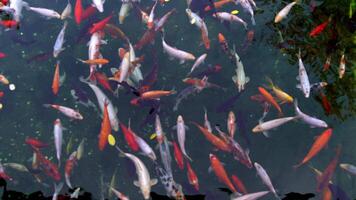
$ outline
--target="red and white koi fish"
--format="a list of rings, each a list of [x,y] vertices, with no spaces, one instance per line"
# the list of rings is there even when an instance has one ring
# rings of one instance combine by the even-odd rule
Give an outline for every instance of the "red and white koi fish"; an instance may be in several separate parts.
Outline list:
[[[78,164],[77,163],[77,151],[75,151],[71,153],[67,161],[66,160],[65,169],[65,180],[68,187],[72,189],[73,188],[70,181],[70,178],[74,165]]]
[[[43,106],[48,108],[50,107],[55,109],[59,111],[63,114],[72,119],[82,120],[83,118],[83,116],[77,111],[71,108],[59,105],[53,104],[43,104]]]
[[[278,23],[282,21],[288,14],[294,5],[296,5],[299,1],[300,0],[296,0],[286,5],[283,9],[278,12],[274,20],[274,23]]]

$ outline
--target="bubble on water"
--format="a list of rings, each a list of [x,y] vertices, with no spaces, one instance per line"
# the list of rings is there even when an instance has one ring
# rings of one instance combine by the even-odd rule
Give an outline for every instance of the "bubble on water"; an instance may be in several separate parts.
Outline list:
[[[14,84],[10,84],[9,87],[10,90],[13,91],[17,88],[16,87]]]

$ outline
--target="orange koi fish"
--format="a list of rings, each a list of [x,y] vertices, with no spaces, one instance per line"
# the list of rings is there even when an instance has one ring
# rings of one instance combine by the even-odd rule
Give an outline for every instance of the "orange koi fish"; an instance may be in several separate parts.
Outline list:
[[[99,141],[98,146],[100,151],[103,151],[108,142],[108,137],[110,133],[111,135],[111,127],[109,117],[108,108],[107,110],[108,102],[105,101],[104,105],[103,116],[101,127],[101,130],[99,136]]]
[[[215,155],[211,154],[209,155],[210,159],[211,167],[217,177],[218,177],[219,181],[223,182],[229,189],[235,193],[236,192],[237,192],[234,186],[230,180],[224,168],[224,167],[220,161]]]
[[[308,153],[305,157],[302,162],[294,166],[296,168],[297,168],[306,163],[312,158],[319,152],[324,148],[330,139],[332,135],[332,129],[330,128],[326,130],[319,136],[318,136],[314,143],[310,149]]]
[[[336,154],[332,161],[331,161],[327,167],[318,179],[317,182],[318,182],[317,187],[317,192],[321,192],[322,191],[326,189],[324,188],[328,188],[329,181],[330,181],[335,170],[341,153],[341,146],[338,146],[336,150]]]
[[[57,95],[59,90],[60,84],[60,80],[59,65],[59,60],[56,65],[55,71],[52,84],[52,91],[54,95]]]
[[[272,95],[265,89],[262,87],[258,87],[259,92],[261,93],[266,100],[268,102],[272,104],[278,111],[280,115],[283,115],[282,111],[279,105],[274,99]]]

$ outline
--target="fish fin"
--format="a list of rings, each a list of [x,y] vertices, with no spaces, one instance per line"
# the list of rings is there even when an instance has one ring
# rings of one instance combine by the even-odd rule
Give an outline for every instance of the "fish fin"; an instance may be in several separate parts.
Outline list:
[[[185,62],[185,60],[180,60],[179,64],[184,64]]]
[[[233,82],[236,82],[237,80],[237,76],[233,76],[232,78]]]
[[[65,72],[60,76],[59,80],[59,84],[61,87],[66,79],[66,73]]]
[[[155,179],[151,179],[150,181],[150,185],[153,186],[157,184],[158,180],[154,178]]]
[[[120,152],[119,156],[121,157],[125,157],[125,154],[116,144],[115,148]]]
[[[136,187],[140,187],[139,181],[134,181],[133,183]]]
[[[297,83],[296,88],[301,89],[301,85],[299,83],[298,85]]]
[[[213,169],[212,169],[211,165],[208,169],[208,172],[211,173]]]
[[[188,159],[188,160],[192,162],[193,160],[190,158],[191,157],[186,154],[183,155]]]
[[[171,128],[174,130],[178,129],[177,128],[177,125],[175,125]]]
[[[42,105],[46,108],[49,108],[53,105],[49,104],[44,104]]]
[[[246,76],[245,79],[245,83],[248,83],[250,80],[250,78]]]
[[[297,77],[296,75],[296,80],[299,81],[300,81],[300,79],[299,74]]]
[[[265,131],[263,131],[263,135],[266,137],[270,137],[270,136],[269,132]]]
[[[186,125],[184,125],[184,128],[187,130],[191,129]]]

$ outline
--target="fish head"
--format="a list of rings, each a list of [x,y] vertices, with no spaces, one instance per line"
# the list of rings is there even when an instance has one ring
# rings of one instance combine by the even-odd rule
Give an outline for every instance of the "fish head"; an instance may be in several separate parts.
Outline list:
[[[83,120],[83,116],[78,112],[76,113],[75,114],[75,118],[81,120]]]
[[[260,171],[262,168],[262,166],[256,162],[255,161],[254,165],[257,171]]]
[[[262,132],[263,131],[260,125],[258,125],[252,129],[252,132],[256,133],[257,132]]]
[[[150,199],[150,187],[146,186],[148,187],[145,187],[141,189],[143,196],[145,200]]]
[[[177,119],[177,124],[180,123],[184,123],[183,118],[180,114]]]

